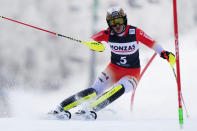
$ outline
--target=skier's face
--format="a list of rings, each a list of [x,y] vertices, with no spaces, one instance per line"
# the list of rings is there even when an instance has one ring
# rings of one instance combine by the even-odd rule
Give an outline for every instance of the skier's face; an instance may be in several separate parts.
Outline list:
[[[124,26],[125,28],[124,24],[117,24],[111,28],[115,31],[115,33],[119,34],[123,32],[124,30]]]
[[[121,16],[120,18],[113,19],[109,21],[109,24],[115,32],[116,33],[118,34],[123,32],[124,28],[124,20]]]

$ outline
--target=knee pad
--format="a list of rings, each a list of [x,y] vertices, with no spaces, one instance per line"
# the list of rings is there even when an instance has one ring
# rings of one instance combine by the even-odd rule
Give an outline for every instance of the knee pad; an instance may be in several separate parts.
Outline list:
[[[135,88],[137,87],[137,79],[134,77],[124,76],[126,77],[122,77],[114,86],[121,85],[119,84],[123,85],[123,86],[125,89],[125,93],[129,92]]]
[[[107,87],[108,89],[107,85],[108,86],[110,79],[109,81],[110,78],[106,73],[102,72],[101,74],[94,83],[91,87],[91,88],[95,89],[98,95],[102,93]]]

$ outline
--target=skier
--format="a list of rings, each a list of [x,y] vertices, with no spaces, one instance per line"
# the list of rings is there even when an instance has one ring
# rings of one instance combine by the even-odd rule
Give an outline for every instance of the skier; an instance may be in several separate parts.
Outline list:
[[[77,106],[83,103],[84,101],[89,102],[89,117],[96,119],[97,116],[95,112],[99,111],[117,99],[122,95],[133,90],[137,85],[139,80],[140,72],[139,46],[139,41],[145,45],[154,50],[163,58],[169,60],[169,56],[174,57],[174,55],[170,52],[166,51],[142,30],[136,27],[127,24],[127,16],[123,9],[119,7],[113,7],[107,11],[106,20],[109,28],[101,31],[91,37],[94,41],[98,41],[100,42],[104,41],[108,43],[111,49],[111,61],[106,68],[100,75],[94,83],[93,85],[88,88],[77,93],[61,102],[57,109],[51,112],[61,119],[67,119],[71,118],[71,114],[69,110],[72,108]],[[81,110],[75,114],[88,114],[86,110]]]

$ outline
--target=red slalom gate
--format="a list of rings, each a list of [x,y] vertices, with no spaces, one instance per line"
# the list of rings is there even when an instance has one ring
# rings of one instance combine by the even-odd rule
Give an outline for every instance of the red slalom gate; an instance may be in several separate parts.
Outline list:
[[[179,53],[179,49],[178,34],[178,26],[177,11],[177,4],[176,0],[173,0],[173,8],[174,24],[174,30],[175,44],[176,60],[177,77],[177,81],[178,93],[178,102],[179,110],[178,108],[179,116],[179,123],[182,129],[183,121],[183,112],[182,107],[181,92],[181,87],[180,72],[180,64]]]

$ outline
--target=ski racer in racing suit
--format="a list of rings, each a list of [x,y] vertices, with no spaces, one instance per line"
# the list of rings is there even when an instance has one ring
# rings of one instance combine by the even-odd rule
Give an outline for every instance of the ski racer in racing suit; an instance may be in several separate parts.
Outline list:
[[[104,41],[108,43],[111,49],[111,61],[106,68],[100,75],[91,87],[77,93],[61,102],[57,109],[55,113],[58,114],[61,112],[68,113],[69,110],[85,101],[90,100],[94,100],[90,103],[90,107],[93,112],[96,112],[102,109],[111,103],[118,98],[123,94],[132,90],[137,86],[139,80],[140,72],[139,46],[140,42],[141,43],[156,51],[162,58],[169,60],[169,56],[175,57],[171,52],[166,51],[142,30],[136,27],[127,24],[127,16],[123,9],[119,7],[115,7],[108,10],[106,18],[109,28],[101,31],[91,37],[94,41],[98,41],[100,42]],[[106,92],[107,88],[109,90]]]

